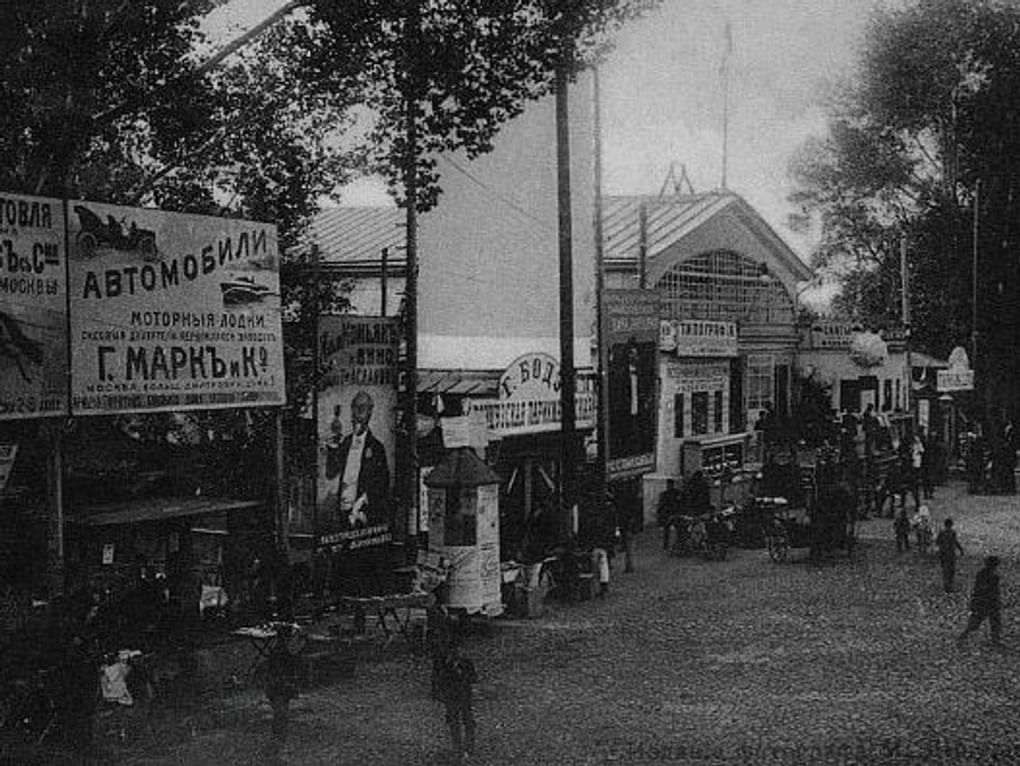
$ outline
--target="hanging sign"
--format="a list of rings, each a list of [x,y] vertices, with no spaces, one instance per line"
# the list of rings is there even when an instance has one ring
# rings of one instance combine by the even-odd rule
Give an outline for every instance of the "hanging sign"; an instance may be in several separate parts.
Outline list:
[[[285,403],[285,394],[276,226],[253,222],[124,207],[81,201],[69,202],[69,281],[71,324],[73,415],[244,407]]]
[[[0,199],[0,420],[68,414],[67,350],[67,306],[63,204],[60,200],[20,195],[2,195]]]

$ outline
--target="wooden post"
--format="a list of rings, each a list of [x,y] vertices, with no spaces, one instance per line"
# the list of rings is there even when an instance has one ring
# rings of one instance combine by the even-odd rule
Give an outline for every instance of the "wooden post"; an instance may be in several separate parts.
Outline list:
[[[44,428],[49,446],[49,458],[47,466],[47,491],[49,510],[47,584],[50,596],[64,593],[66,584],[65,549],[65,527],[63,493],[63,418],[58,418],[50,421]]]
[[[383,318],[387,316],[388,280],[388,248],[384,247],[381,251],[380,298],[380,314]]]
[[[405,282],[405,318],[406,336],[405,403],[404,412],[405,420],[406,456],[403,479],[404,495],[407,511],[401,524],[396,525],[394,536],[398,539],[405,539],[404,528],[409,527],[409,519],[417,517],[417,364],[418,263],[417,258],[417,209],[418,99],[416,69],[417,37],[420,20],[420,11],[417,2],[412,2],[406,24],[405,119],[406,155],[404,159],[406,265]]]
[[[572,212],[570,180],[568,59],[565,50],[555,72],[555,90],[559,255],[559,313],[561,425],[560,444],[560,515],[558,527],[560,535],[566,537],[569,533],[571,522],[571,510],[575,501],[575,393],[576,389],[573,350]]]
[[[278,407],[274,413],[275,437],[276,506],[276,522],[277,546],[285,562],[289,562],[289,521],[284,440],[284,407]]]

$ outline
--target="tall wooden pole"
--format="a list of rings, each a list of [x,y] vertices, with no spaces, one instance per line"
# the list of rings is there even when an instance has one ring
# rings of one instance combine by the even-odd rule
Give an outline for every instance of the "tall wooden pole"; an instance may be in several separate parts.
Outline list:
[[[900,240],[900,259],[902,288],[901,293],[901,312],[905,335],[905,360],[907,372],[905,403],[907,413],[913,415],[913,403],[912,384],[913,378],[911,352],[911,322],[910,285],[907,240],[903,235]]]
[[[383,318],[387,316],[388,282],[388,248],[384,247],[381,252],[380,301],[380,314]]]
[[[555,97],[559,254],[559,310],[561,431],[560,442],[561,479],[560,486],[560,534],[566,536],[571,528],[571,513],[575,500],[575,391],[576,387],[573,352],[573,337],[572,220],[570,179],[568,57],[564,51],[555,74]]]
[[[975,187],[973,217],[972,252],[972,311],[971,315],[972,331],[971,368],[976,371],[977,366],[979,333],[978,326],[979,249],[979,215],[981,182],[979,178]]]
[[[406,442],[407,446],[403,493],[407,507],[407,513],[396,533],[402,540],[405,536],[404,530],[414,528],[409,520],[417,518],[417,390],[417,319],[418,312],[417,209],[418,188],[417,179],[418,126],[418,102],[416,68],[417,38],[420,21],[420,11],[417,0],[411,0],[406,25],[406,46],[407,62],[405,74],[405,90],[406,150],[404,174],[406,217],[405,221],[406,231],[405,321],[406,335],[405,402],[404,410]]]
[[[597,469],[602,480],[606,480],[607,456],[607,443],[606,414],[608,410],[608,387],[605,379],[607,350],[605,343],[603,321],[604,261],[602,193],[602,150],[600,88],[599,70],[596,66],[593,70],[593,123],[594,175],[593,179],[594,215],[593,221],[595,266],[595,304],[597,343],[598,353],[596,362],[597,366],[596,389],[597,400],[596,419]]]

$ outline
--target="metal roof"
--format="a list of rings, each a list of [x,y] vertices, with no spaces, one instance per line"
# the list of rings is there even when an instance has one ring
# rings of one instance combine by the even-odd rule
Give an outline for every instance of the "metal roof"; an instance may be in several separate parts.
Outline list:
[[[499,376],[499,372],[487,371],[449,370],[426,369],[419,371],[417,388],[420,393],[428,393],[462,395],[478,397],[483,396],[493,396],[497,393]]]
[[[684,239],[722,212],[732,216],[737,225],[745,227],[779,263],[783,264],[797,280],[807,280],[811,275],[809,268],[789,246],[754,209],[740,195],[727,191],[715,191],[703,194],[658,196],[649,195],[607,196],[604,200],[603,228],[605,241],[604,256],[607,265],[614,264],[618,266],[635,264],[639,257],[640,231],[640,211],[643,205],[647,216],[647,257],[650,263],[658,255]]]
[[[315,216],[310,227],[310,240],[319,246],[320,263],[380,263],[382,249],[387,248],[389,261],[396,266],[405,262],[405,214],[402,209],[394,207],[346,207],[325,208]]]
[[[603,228],[605,241],[605,260],[637,261],[639,252],[640,234],[640,210],[643,204],[647,212],[647,254],[649,258],[685,236],[736,200],[735,196],[722,193],[706,193],[708,194],[662,197],[650,195],[608,196],[604,198]]]

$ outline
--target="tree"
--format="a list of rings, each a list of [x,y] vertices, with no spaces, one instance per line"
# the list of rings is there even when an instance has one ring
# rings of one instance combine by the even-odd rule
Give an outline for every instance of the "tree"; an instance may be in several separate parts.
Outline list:
[[[401,198],[407,161],[407,100],[416,101],[418,143],[416,155],[420,210],[433,206],[440,192],[435,157],[440,152],[463,149],[472,157],[489,151],[501,125],[521,112],[527,102],[551,91],[556,65],[565,59],[573,72],[592,60],[606,45],[610,31],[655,4],[657,0],[525,0],[511,4],[474,0],[452,3],[441,0],[359,0],[343,3],[313,0],[309,28],[302,54],[306,79],[334,92],[357,90],[374,117],[368,136],[375,168],[386,176],[396,197]]]
[[[835,89],[828,102],[829,135],[808,141],[790,164],[797,188],[790,199],[799,209],[794,224],[820,223],[821,244],[813,256],[815,267],[840,274],[844,286],[837,303],[856,319],[884,326],[899,321],[899,239],[907,237],[914,335],[919,344],[943,357],[955,345],[970,345],[974,331],[979,333],[978,378],[986,383],[989,397],[1002,402],[1016,399],[1017,360],[1011,350],[1017,341],[1019,279],[1015,221],[1020,210],[1015,179],[1020,168],[1020,133],[1017,129],[1020,104],[1020,8],[990,0],[933,0],[879,12],[871,20],[855,76]],[[973,326],[971,297],[974,205],[979,215],[978,324]]]

